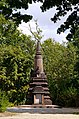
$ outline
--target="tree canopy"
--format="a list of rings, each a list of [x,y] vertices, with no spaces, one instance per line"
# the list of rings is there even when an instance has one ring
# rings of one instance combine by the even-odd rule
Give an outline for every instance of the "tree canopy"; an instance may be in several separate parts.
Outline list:
[[[35,46],[35,42],[31,40],[31,36],[27,36],[23,34],[18,31],[16,26],[13,21],[7,20],[5,19],[3,15],[0,15],[0,47],[1,51],[0,49],[0,87],[1,91],[5,91],[6,92],[8,97],[9,97],[9,101],[10,101],[17,104],[20,103],[22,103],[26,101],[26,94],[28,90],[28,83],[30,75],[30,72],[33,65],[34,49],[35,49],[34,44]]]
[[[74,65],[75,66],[77,58],[76,51],[76,50],[73,45],[72,43],[65,44],[68,46],[62,45],[56,42],[51,39],[47,39],[42,45],[43,50],[44,66],[46,73],[49,85],[50,92],[52,100],[53,103],[56,104],[63,106],[77,106],[75,107],[79,106],[78,99],[79,101],[79,87],[78,89],[79,83],[79,72],[76,71],[78,70],[74,70]],[[79,69],[78,67],[75,67],[77,69]]]
[[[31,5],[34,2],[42,2],[42,7],[41,5],[42,12],[43,12],[53,7],[56,7],[57,13],[56,12],[53,18],[50,19],[55,22],[56,22],[61,19],[61,17],[66,15],[69,11],[70,13],[70,14],[66,20],[60,27],[61,28],[58,28],[57,32],[60,33],[66,31],[68,28],[70,31],[70,32],[67,37],[68,41],[69,39],[70,41],[73,36],[76,30],[77,28],[78,30],[79,24],[79,0],[54,0],[56,1],[52,0],[1,0],[0,3],[0,13],[3,14],[4,14],[5,18],[8,19],[14,19],[12,20],[16,21],[17,25],[21,23],[22,19],[24,22],[28,22],[31,18],[32,20],[32,16],[25,14],[21,14],[20,10],[18,13],[18,9],[24,8],[22,9],[28,9],[30,3]],[[15,11],[15,12],[12,11],[16,10]],[[52,17],[52,13],[51,16]]]
[[[16,22],[17,25],[21,23],[21,19],[22,20],[25,22],[28,22],[31,18],[32,20],[32,16],[26,14],[22,15],[20,11],[18,12],[17,10],[22,8],[27,9],[28,9],[28,4],[33,2],[29,0],[1,0],[0,3],[0,13],[4,15],[6,19],[11,19]],[[14,11],[16,12],[13,12]]]
[[[54,0],[56,1],[52,0],[44,0],[43,2],[43,6],[42,4],[41,8],[43,12],[51,8],[56,6],[57,13],[55,13],[54,17],[50,19],[53,21],[54,21],[54,23],[61,19],[61,17],[67,15],[68,11],[69,12],[71,13],[63,24],[61,24],[60,28],[58,28],[57,32],[60,33],[66,31],[68,28],[70,31],[70,32],[67,37],[68,40],[70,41],[74,34],[77,29],[78,29],[79,25],[79,0]],[[39,0],[35,0],[37,1]]]
[[[6,20],[4,16],[1,13],[0,18],[0,50],[0,91],[1,89],[0,95],[1,93],[0,100],[0,106],[1,104],[1,100],[3,100],[4,101],[2,96],[2,92],[6,92],[10,102],[14,103],[15,104],[25,104],[27,101],[28,103],[27,92],[28,92],[30,76],[31,68],[33,68],[34,59],[35,53],[35,41],[33,41],[31,36],[29,36],[22,34],[19,30],[18,32],[17,27],[15,23],[11,20],[10,19]],[[42,52],[44,61],[44,67],[47,77],[48,80],[51,97],[53,104],[57,104],[63,106],[79,106],[79,42],[78,33],[79,31],[77,31],[74,36],[74,42],[70,42],[67,44],[66,42],[66,45],[60,44],[54,41],[52,40],[54,39],[48,39],[41,44],[42,48]],[[32,36],[37,40],[41,40],[42,36],[41,31],[37,24],[36,25],[36,30],[37,31],[33,32],[30,26],[30,30],[32,34]],[[7,100],[6,97],[5,95],[5,99]],[[77,45],[74,44],[76,43]]]

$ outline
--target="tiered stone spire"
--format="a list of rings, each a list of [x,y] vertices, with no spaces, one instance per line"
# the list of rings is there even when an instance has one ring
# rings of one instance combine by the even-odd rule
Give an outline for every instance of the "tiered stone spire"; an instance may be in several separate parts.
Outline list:
[[[51,105],[52,103],[52,101],[50,99],[50,95],[48,87],[47,79],[43,69],[43,61],[41,53],[40,41],[37,41],[36,53],[34,61],[34,69],[35,70],[31,71],[31,80],[29,86],[30,86],[29,91],[29,100],[30,104],[36,104],[47,105]]]
[[[42,73],[43,71],[43,62],[41,52],[40,41],[38,41],[37,44],[36,52],[34,64],[34,70],[38,70],[36,69],[39,68],[39,73]]]

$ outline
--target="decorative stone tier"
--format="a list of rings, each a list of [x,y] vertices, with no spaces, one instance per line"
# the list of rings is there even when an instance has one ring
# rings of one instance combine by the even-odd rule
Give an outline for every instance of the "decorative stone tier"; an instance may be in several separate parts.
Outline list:
[[[49,92],[47,78],[43,69],[43,61],[40,48],[40,43],[38,40],[37,44],[36,53],[34,61],[34,70],[31,70],[31,79],[29,85],[30,88],[29,89],[28,94],[29,92],[28,96],[29,104],[30,104],[41,105],[39,104],[44,105],[52,105],[52,102],[50,98],[50,93]]]
[[[32,82],[34,83],[30,83],[30,85],[46,85],[47,87],[48,83],[46,82]]]
[[[32,105],[34,101],[32,97],[35,95],[39,94],[43,95],[43,105],[52,105],[52,102],[50,98],[50,94],[48,86],[48,83],[46,77],[45,78],[35,77],[37,78],[33,77],[35,78],[32,77],[31,81],[29,87],[30,85],[29,92],[31,96],[30,101],[31,99],[31,103]]]

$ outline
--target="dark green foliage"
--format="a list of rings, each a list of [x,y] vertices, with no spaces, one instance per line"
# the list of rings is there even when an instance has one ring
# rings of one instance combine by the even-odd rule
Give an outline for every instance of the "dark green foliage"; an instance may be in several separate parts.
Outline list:
[[[9,96],[9,100],[12,102],[17,103],[17,104],[22,102],[23,104],[23,100],[25,103],[26,99],[26,95],[28,90],[29,85],[28,87],[28,83],[30,76],[30,71],[32,67],[33,62],[32,59],[32,57],[34,56],[30,56],[33,55],[32,52],[31,55],[30,54],[30,51],[29,54],[27,54],[24,52],[23,51],[20,46],[10,46],[12,45],[8,46],[4,45],[1,47],[0,47],[2,50],[2,52],[0,52],[0,57],[1,55],[0,62],[0,89],[1,89],[7,92],[8,96]]]
[[[49,39],[45,41],[42,46],[43,48],[44,63],[44,67],[48,78],[49,87],[50,91],[53,104],[57,104],[61,106],[65,106],[67,107],[69,106],[76,107],[74,106],[78,107],[79,105],[79,79],[77,77],[76,71],[74,71],[74,67],[76,62],[76,50],[73,45],[72,43],[66,44],[66,46],[62,45],[59,45],[61,44],[54,42],[56,41],[52,41],[52,39]]]
[[[7,20],[2,16],[1,15],[0,32],[1,36],[0,41],[0,73],[0,89],[6,92],[9,98],[9,101],[14,102],[16,104],[20,104],[25,103],[27,99],[26,98],[27,93],[29,85],[28,84],[30,76],[30,72],[33,65],[34,49],[34,41],[32,41],[30,36],[27,36],[22,34],[16,29],[15,24],[11,21]],[[8,29],[6,32],[6,28]]]
[[[31,40],[31,36],[28,36],[24,35],[18,31],[16,26],[14,22],[11,20],[6,20],[3,15],[0,15],[0,50],[0,88],[1,90],[6,92],[9,99],[9,101],[13,102],[15,104],[24,104],[27,102],[27,98],[26,98],[29,85],[28,85],[30,77],[30,72],[33,67],[35,50],[35,42]],[[53,102],[53,104],[57,104],[63,106],[74,106],[78,107],[79,105],[79,44],[78,42],[79,36],[77,31],[75,37],[74,35],[74,40],[72,40],[72,42],[65,44],[60,45],[62,44],[57,43],[51,39],[49,39],[45,41],[42,44],[42,50],[44,61],[44,66],[46,74],[47,74],[50,92],[51,94],[51,98]],[[37,31],[32,34],[35,38],[39,40],[42,38],[41,34],[37,34],[42,32],[41,31],[39,28],[35,29],[40,31],[38,33]],[[1,105],[3,104],[1,101]],[[6,101],[5,99],[4,103]]]
[[[26,14],[22,15],[20,11],[18,13],[17,9],[22,9],[20,8],[28,9],[28,4],[33,2],[30,0],[1,0],[0,3],[0,10],[1,14],[3,14],[4,15],[6,19],[11,19],[16,22],[17,25],[19,25],[23,19],[24,22],[27,22],[32,19],[32,16]],[[17,12],[12,12],[15,11]]]
[[[79,91],[78,87],[79,83],[78,84],[78,79],[67,79],[63,80],[59,80],[61,81],[55,80],[53,82],[52,81],[50,85],[50,89],[52,96],[53,101],[56,105],[57,104],[61,106],[72,107],[79,107]]]
[[[23,54],[21,49],[19,48],[21,47],[14,48],[16,47],[10,46],[4,46],[2,47],[4,48],[0,47],[4,53],[2,54],[1,52],[0,55],[1,57],[1,53],[2,55],[2,62],[0,62],[0,80],[1,78],[0,84],[0,88],[8,93],[9,97],[11,102],[14,102],[15,100],[19,102],[19,101],[23,100],[25,96],[23,95],[26,95],[28,88],[28,84],[29,72],[31,67],[30,67],[32,63],[31,62],[28,58],[28,57]],[[15,96],[16,94],[16,98]]]

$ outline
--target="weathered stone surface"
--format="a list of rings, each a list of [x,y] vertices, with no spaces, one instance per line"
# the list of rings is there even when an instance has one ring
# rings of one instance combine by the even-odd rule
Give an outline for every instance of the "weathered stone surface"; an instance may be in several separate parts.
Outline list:
[[[40,43],[38,40],[37,44],[36,53],[34,63],[34,70],[31,71],[31,80],[29,86],[30,86],[29,91],[29,96],[28,100],[29,98],[29,103],[32,104],[37,104],[48,105],[52,105],[52,102],[50,98],[50,93],[49,92],[47,78],[43,69],[43,59],[41,54],[41,50]]]

